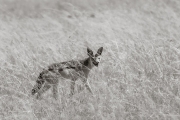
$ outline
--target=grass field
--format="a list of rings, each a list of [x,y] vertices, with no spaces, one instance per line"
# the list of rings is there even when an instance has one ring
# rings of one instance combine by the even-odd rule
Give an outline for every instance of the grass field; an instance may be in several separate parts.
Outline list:
[[[0,0],[0,97],[0,120],[74,120],[180,120],[180,22],[180,1],[176,0],[157,0],[82,0],[4,0]],[[90,74],[89,79],[94,95],[91,95],[86,89],[79,93],[78,89],[81,84],[80,80],[76,84],[76,94],[71,98],[68,97],[70,90],[70,81],[61,81],[59,87],[59,100],[55,101],[52,96],[51,90],[44,95],[42,100],[36,100],[31,94],[31,90],[40,72],[47,66],[52,63],[66,61],[74,59],[84,59],[87,55],[86,51],[87,45],[95,51],[102,46],[104,47],[103,58],[98,68],[94,68]]]

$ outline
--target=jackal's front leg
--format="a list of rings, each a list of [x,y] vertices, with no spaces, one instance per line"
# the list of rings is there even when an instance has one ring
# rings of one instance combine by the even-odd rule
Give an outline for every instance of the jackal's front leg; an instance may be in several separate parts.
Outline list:
[[[89,92],[93,94],[92,90],[87,79],[83,81],[85,86]]]
[[[87,81],[85,85],[88,90],[92,95],[93,93],[88,81]]]

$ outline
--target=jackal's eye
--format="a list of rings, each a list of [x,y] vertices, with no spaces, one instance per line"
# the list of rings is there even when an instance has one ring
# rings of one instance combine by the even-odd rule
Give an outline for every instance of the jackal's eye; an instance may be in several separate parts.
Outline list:
[[[98,57],[98,54],[95,54],[95,57]]]

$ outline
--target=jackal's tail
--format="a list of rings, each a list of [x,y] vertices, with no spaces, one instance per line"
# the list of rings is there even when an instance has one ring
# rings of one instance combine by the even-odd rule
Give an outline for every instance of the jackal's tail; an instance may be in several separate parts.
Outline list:
[[[47,73],[48,71],[47,70],[43,70],[39,75],[35,85],[34,86],[31,93],[33,94],[31,95],[33,95],[39,91],[42,87],[44,85],[45,81],[43,78],[43,75]]]

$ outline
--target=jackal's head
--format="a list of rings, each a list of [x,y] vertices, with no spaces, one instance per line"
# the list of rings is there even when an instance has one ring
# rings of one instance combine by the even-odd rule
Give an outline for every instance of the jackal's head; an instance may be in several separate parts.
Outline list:
[[[101,56],[103,49],[103,47],[100,47],[95,55],[94,53],[93,55],[93,51],[89,48],[87,48],[87,52],[90,58],[90,59],[95,66],[98,67],[98,63],[99,64],[101,60]]]

